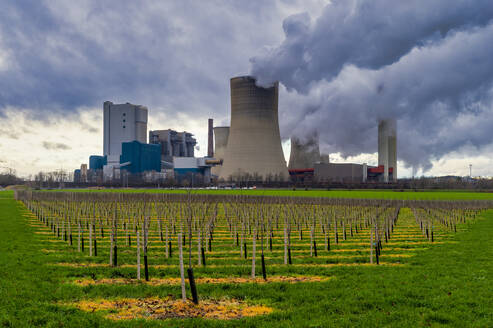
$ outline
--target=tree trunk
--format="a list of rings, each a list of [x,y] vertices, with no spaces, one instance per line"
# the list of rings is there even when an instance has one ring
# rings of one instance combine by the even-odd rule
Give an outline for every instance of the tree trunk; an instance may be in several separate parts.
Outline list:
[[[178,236],[179,256],[179,261],[181,280],[181,287],[182,301],[186,301],[186,297],[185,278],[184,269],[183,254],[182,237],[182,233],[179,233]]]

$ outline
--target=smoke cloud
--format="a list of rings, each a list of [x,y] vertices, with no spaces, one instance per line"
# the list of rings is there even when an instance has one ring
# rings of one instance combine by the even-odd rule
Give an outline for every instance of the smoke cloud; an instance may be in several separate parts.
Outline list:
[[[431,168],[431,161],[465,147],[480,150],[491,143],[490,127],[493,122],[493,63],[490,58],[493,51],[493,3],[489,1],[422,1],[398,2],[387,0],[358,1],[333,0],[313,23],[309,14],[300,14],[289,17],[284,21],[285,40],[277,47],[269,49],[251,59],[252,73],[262,85],[278,79],[286,88],[281,96],[281,130],[299,135],[315,129],[319,131],[321,146],[346,156],[375,152],[377,148],[377,119],[391,117],[398,119],[398,156],[406,165],[427,170]]]

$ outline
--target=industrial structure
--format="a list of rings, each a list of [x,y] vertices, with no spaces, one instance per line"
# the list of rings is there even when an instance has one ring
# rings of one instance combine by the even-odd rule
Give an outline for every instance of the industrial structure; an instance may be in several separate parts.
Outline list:
[[[91,155],[89,158],[89,169],[92,170],[102,170],[105,164],[106,165],[107,163],[107,157],[105,156]]]
[[[209,183],[212,177],[211,170],[215,165],[220,165],[221,161],[213,158],[203,157],[198,158],[194,157],[174,157],[174,173],[175,177],[178,181],[182,181],[186,179],[189,183],[193,185],[193,180],[198,174],[203,178],[205,183]]]
[[[291,143],[291,147],[289,163],[288,167],[290,178],[293,182],[298,182],[309,183],[313,181],[315,164],[322,162],[322,158],[320,154],[318,134],[316,131],[303,138],[292,136],[290,141]]]
[[[213,119],[208,119],[207,157],[195,157],[195,148],[197,142],[192,133],[169,129],[149,131],[147,140],[148,108],[128,103],[118,105],[106,100],[103,105],[104,121],[103,155],[94,155],[89,157],[89,167],[83,163],[80,168],[74,171],[74,181],[84,183],[126,181],[130,178],[134,181],[155,181],[155,179],[174,179],[180,183],[193,185],[200,182],[209,183],[212,178],[224,181],[238,182],[247,180],[282,181],[290,178],[293,183],[330,182],[353,183],[370,182],[397,182],[396,120],[392,119],[379,120],[378,125],[378,166],[373,167],[366,164],[342,163],[330,163],[329,156],[320,153],[318,132],[308,132],[306,137],[292,136],[289,168],[286,164],[281,143],[278,115],[278,102],[279,92],[278,81],[267,87],[257,86],[255,77],[248,76],[230,78],[231,106],[231,126],[214,127]]]
[[[178,132],[172,129],[149,131],[149,143],[147,143],[147,121],[148,111],[147,107],[129,104],[117,104],[107,101],[103,104],[104,122],[103,156],[93,155],[89,157],[89,170],[86,164],[82,164],[81,169],[74,170],[74,181],[81,183],[94,183],[119,181],[128,184],[129,178],[135,182],[143,181],[150,182],[160,179],[175,178],[179,180],[191,177],[191,180],[209,182],[211,178],[211,168],[222,162],[211,158],[194,158],[194,150],[197,141],[190,132]],[[213,125],[211,120],[208,125]]]
[[[213,134],[213,119],[210,118],[208,121],[208,140],[207,157],[211,158],[214,157],[214,153]]]
[[[230,128],[226,126],[221,127],[213,127],[214,141],[214,150],[215,158],[224,161],[229,134]],[[212,174],[216,176],[220,176],[222,166],[219,165],[212,168]]]
[[[165,130],[155,130],[149,132],[149,144],[156,144],[160,145],[161,149],[161,160],[171,163],[173,162],[173,157],[194,157],[194,149],[197,143],[196,139],[192,137],[194,135],[186,131],[182,132],[178,132],[174,130],[169,129]]]
[[[247,75],[230,79],[231,99],[231,121],[229,134],[223,166],[220,171],[220,178],[225,180],[246,175],[257,176],[264,179],[276,176],[279,180],[288,178],[288,172],[282,149],[278,119],[278,82],[267,88],[257,86],[255,78]]]
[[[291,149],[289,163],[288,168],[291,170],[296,169],[300,169],[313,168],[315,163],[321,162],[321,157],[319,147],[318,133],[314,132],[309,136],[302,139],[298,137],[292,136],[291,139]]]
[[[366,163],[362,164],[346,163],[316,163],[313,170],[314,176],[315,181],[320,182],[330,182],[353,183],[359,183],[367,181],[368,168]]]
[[[339,163],[323,163],[315,164],[313,172],[315,180],[319,182],[361,182],[397,182],[397,161],[396,138],[397,132],[395,119],[387,119],[378,121],[378,166],[367,166],[367,164]]]
[[[136,140],[142,143],[147,143],[147,131],[148,109],[144,106],[129,104],[131,103],[121,104],[114,104],[109,101],[103,103],[104,117],[104,128],[103,155],[107,157],[107,165],[113,165],[119,163],[122,150],[122,143]]]
[[[145,144],[135,140],[134,141],[122,143],[122,154],[120,158],[120,169],[123,168],[132,174],[136,174],[148,171],[161,172],[161,157],[160,146],[155,144]]]
[[[384,120],[380,120],[378,124],[378,163],[379,167],[383,167],[383,177],[382,175],[383,182],[387,182],[391,181],[396,182],[397,180],[397,159],[396,140],[397,142],[396,133],[397,135],[396,126],[396,119],[386,119]]]

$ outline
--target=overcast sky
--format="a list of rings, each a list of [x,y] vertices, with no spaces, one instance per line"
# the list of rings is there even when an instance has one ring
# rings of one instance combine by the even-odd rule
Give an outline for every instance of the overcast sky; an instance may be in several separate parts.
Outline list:
[[[102,153],[102,105],[105,100],[142,104],[149,108],[149,129],[173,129],[191,131],[198,138],[201,154],[205,154],[208,117],[214,117],[216,126],[229,124],[229,78],[239,75],[254,74],[261,83],[280,80],[280,123],[282,136],[286,141],[293,132],[300,136],[315,129],[320,133],[321,149],[330,153],[331,160],[376,163],[377,119],[384,117],[395,117],[398,123],[399,176],[468,174],[468,164],[473,163],[473,175],[493,175],[493,146],[491,128],[493,124],[493,2],[489,0],[416,0],[403,2],[388,0],[265,0],[181,1],[0,0],[0,168],[13,167],[22,176],[61,168],[72,170],[87,162],[89,155]],[[283,142],[288,157],[289,143]]]

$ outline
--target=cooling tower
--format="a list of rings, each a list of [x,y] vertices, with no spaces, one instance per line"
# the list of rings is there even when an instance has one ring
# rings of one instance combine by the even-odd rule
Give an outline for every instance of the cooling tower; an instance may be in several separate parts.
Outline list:
[[[301,169],[314,168],[314,164],[321,161],[321,157],[319,149],[318,133],[315,132],[310,136],[303,139],[296,137],[291,137],[291,150],[289,162],[289,169]]]
[[[396,119],[388,119],[384,120],[380,120],[378,127],[378,165],[384,165],[384,182],[389,182],[389,168],[392,168],[393,171],[392,176],[392,181],[397,181],[397,165],[396,142]]]
[[[230,127],[213,127],[214,135],[214,140],[215,158],[220,160],[224,160],[224,157],[226,150],[229,134]],[[219,176],[222,168],[223,167],[219,165],[212,167],[212,174]]]
[[[278,83],[276,82],[273,86],[266,88],[256,86],[254,78],[249,76],[231,78],[230,82],[231,92],[231,125],[225,157],[220,177],[227,180],[231,177],[235,177],[246,174],[255,175],[264,178],[276,176],[285,180],[289,177],[281,145],[278,117]]]

